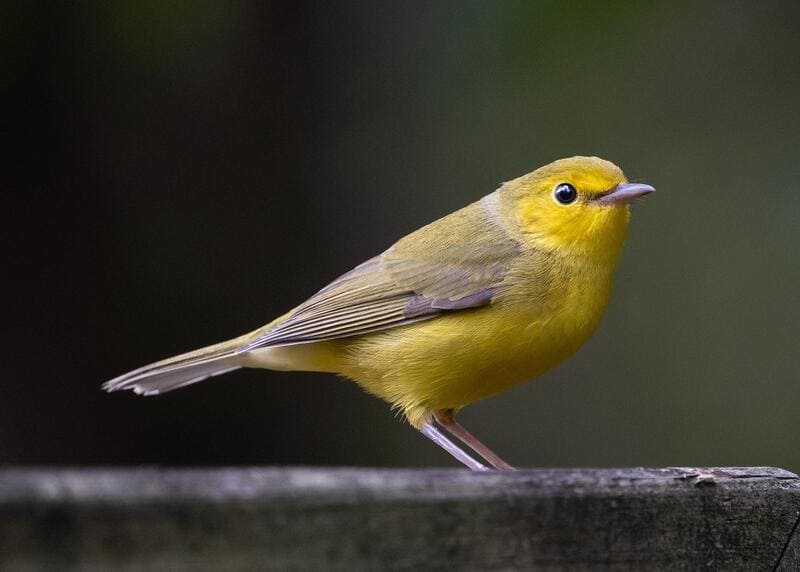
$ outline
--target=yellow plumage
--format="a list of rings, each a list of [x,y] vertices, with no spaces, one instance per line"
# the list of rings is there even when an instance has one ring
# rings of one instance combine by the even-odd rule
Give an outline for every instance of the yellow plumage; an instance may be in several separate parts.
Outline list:
[[[106,389],[133,389],[145,394],[162,392],[238,367],[332,372],[353,379],[369,392],[400,408],[411,424],[442,444],[428,432],[435,420],[449,429],[453,414],[466,405],[498,393],[545,372],[576,351],[596,329],[610,297],[614,271],[627,230],[630,200],[653,190],[649,186],[628,184],[621,170],[609,162],[593,157],[575,157],[555,162],[502,185],[497,191],[404,237],[384,253],[362,264],[274,322],[240,338],[149,366],[108,382]],[[456,435],[489,460],[483,445]]]

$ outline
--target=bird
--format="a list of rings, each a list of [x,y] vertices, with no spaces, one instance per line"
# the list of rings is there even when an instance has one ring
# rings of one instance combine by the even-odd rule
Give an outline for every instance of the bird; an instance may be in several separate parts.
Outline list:
[[[147,365],[103,383],[105,391],[129,390],[148,396],[161,394],[241,368],[261,368],[270,370],[327,372],[348,378],[401,412],[410,425],[473,471],[514,469],[455,419],[463,407],[498,394],[541,375],[575,353],[596,330],[610,299],[614,275],[630,219],[630,203],[656,190],[650,185],[629,181],[617,165],[597,157],[577,156],[555,161],[505,183],[490,194],[403,237],[386,250],[345,273],[293,309],[260,328],[230,340]]]

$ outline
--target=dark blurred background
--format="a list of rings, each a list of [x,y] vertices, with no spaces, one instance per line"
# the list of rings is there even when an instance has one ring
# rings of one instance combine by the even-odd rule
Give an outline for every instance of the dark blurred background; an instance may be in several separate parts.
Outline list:
[[[323,374],[242,371],[154,399],[100,392],[100,382],[148,362],[239,334],[265,323],[406,233],[497,188],[498,184],[562,156],[593,153],[618,163],[631,178],[654,184],[659,192],[636,207],[612,303],[598,333],[573,359],[536,381],[465,410],[462,422],[518,466],[773,465],[800,471],[800,386],[797,373],[800,318],[800,5],[796,2],[577,3],[547,2],[154,2],[5,3],[0,14],[6,158],[3,217],[5,341],[0,396],[0,463],[323,464],[415,466],[456,464],[354,384]]]

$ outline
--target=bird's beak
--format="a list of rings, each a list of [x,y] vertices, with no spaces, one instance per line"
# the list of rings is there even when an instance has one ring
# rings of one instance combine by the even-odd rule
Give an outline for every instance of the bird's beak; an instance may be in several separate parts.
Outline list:
[[[647,194],[654,192],[655,188],[649,185],[641,183],[621,183],[609,192],[596,199],[596,203],[604,205],[616,205],[627,204]]]

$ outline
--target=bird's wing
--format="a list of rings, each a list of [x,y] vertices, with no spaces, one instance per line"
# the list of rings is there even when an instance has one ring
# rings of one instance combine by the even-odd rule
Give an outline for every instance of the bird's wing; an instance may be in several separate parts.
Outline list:
[[[512,262],[519,254],[519,244],[482,216],[475,203],[472,210],[463,209],[413,233],[380,255],[372,258],[340,277],[299,306],[282,321],[271,328],[256,335],[255,339],[240,348],[239,353],[262,347],[294,344],[359,335],[436,317],[444,313],[483,306],[491,302]]]

